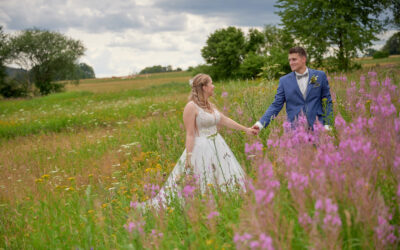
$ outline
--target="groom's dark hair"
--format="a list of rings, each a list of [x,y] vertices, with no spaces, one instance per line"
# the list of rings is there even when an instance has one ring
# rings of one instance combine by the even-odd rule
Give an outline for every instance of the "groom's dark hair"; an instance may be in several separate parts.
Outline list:
[[[294,47],[289,50],[289,54],[291,54],[298,53],[299,55],[304,57],[307,58],[307,54],[304,48],[300,47]]]

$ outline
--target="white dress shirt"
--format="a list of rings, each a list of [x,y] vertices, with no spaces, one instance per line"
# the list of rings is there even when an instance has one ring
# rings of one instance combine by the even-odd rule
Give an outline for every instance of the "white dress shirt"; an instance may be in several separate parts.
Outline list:
[[[300,90],[303,95],[304,99],[306,96],[306,91],[308,83],[309,76],[309,72],[307,67],[305,71],[303,74],[301,74],[295,71],[296,79],[299,86]]]

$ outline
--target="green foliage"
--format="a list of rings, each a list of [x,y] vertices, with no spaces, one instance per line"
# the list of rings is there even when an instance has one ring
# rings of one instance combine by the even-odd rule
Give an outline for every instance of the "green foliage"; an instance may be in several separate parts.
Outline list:
[[[36,29],[27,29],[11,39],[11,43],[13,56],[13,62],[30,71],[34,83],[42,95],[46,95],[53,92],[62,91],[63,85],[59,83],[53,83],[57,79],[64,79],[73,74],[75,70],[75,65],[78,58],[84,54],[84,47],[80,41],[71,39],[60,33]]]
[[[365,50],[365,54],[364,55],[368,57],[372,57],[377,51],[378,50],[371,48],[369,48]]]
[[[174,71],[171,65],[166,66],[156,65],[155,66],[147,67],[143,69],[138,73],[140,74],[144,74],[159,73],[166,72],[183,71],[179,68],[175,70]]]
[[[389,10],[391,10],[392,18],[389,20],[391,24],[395,27],[400,28],[400,1],[396,0],[388,0],[389,2]]]
[[[398,33],[393,34],[387,41],[382,49],[382,51],[388,52],[388,54],[393,55],[400,54],[400,32],[396,32]]]
[[[212,77],[215,79],[225,79],[233,77],[236,75],[243,60],[245,53],[244,49],[246,44],[244,35],[241,29],[234,27],[229,27],[225,29],[220,29],[216,31],[208,37],[206,46],[202,48],[201,52],[203,57],[207,63],[213,66],[213,73]]]
[[[389,56],[389,52],[385,51],[376,51],[378,52],[374,53],[373,57],[374,59],[387,58]]]
[[[95,72],[94,72],[93,68],[85,63],[80,63],[78,64],[77,64],[75,69],[76,69],[78,79],[84,79],[95,78]],[[70,78],[69,80],[71,80]]]
[[[10,53],[9,51],[8,38],[7,34],[4,33],[3,28],[4,27],[0,26],[0,94],[4,96],[7,96],[2,93],[6,92],[10,92],[9,91],[4,89],[9,87],[5,86],[10,84],[6,82],[6,69],[4,64],[5,62],[9,57]]]
[[[378,18],[385,10],[387,6],[387,1],[360,0],[354,1],[336,1],[314,0],[298,1],[300,0],[278,0],[276,7],[282,9],[278,13],[287,32],[294,35],[307,50],[310,55],[315,61],[318,66],[323,64],[322,56],[332,47],[335,48],[335,57],[337,60],[337,70],[346,71],[351,69],[351,59],[355,57],[357,52],[365,50],[368,46],[372,45],[372,41],[377,40],[376,35],[384,29],[385,21]]]
[[[254,78],[262,71],[262,68],[266,62],[266,56],[256,54],[253,52],[249,52],[251,53],[247,54],[242,64],[240,65],[239,72],[240,77],[245,79]]]
[[[256,29],[251,29],[250,28],[249,33],[246,39],[246,52],[247,54],[252,52],[256,54],[259,54],[262,47],[265,43],[265,37],[263,33]]]
[[[287,58],[289,49],[294,46],[294,41],[290,34],[275,26],[267,25],[262,32],[256,29],[250,29],[246,37],[239,28],[230,27],[227,29],[218,30],[209,37],[207,44],[202,50],[202,54],[208,65],[202,65],[197,67],[194,71],[195,74],[201,72],[209,74],[215,79],[240,78],[244,79],[255,78],[263,71],[262,67],[280,64],[274,73],[274,77],[279,77],[282,72],[290,72],[290,68]]]

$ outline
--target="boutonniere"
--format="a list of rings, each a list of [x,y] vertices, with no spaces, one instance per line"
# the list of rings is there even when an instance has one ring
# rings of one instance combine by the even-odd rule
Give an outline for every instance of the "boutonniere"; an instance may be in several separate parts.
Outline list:
[[[318,80],[318,76],[314,75],[311,77],[311,78],[309,83],[314,85],[314,87],[316,87],[320,86],[319,82],[316,80]]]

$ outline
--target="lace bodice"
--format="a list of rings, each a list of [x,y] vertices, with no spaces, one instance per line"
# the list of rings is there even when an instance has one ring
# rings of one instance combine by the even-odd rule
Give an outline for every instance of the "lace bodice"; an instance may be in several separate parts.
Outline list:
[[[220,121],[221,117],[220,113],[215,108],[213,113],[206,112],[205,110],[201,108],[193,102],[195,105],[198,111],[198,115],[196,117],[196,125],[198,132],[198,136],[203,137],[214,135],[217,133],[217,125]]]

